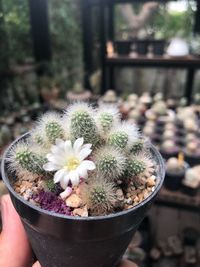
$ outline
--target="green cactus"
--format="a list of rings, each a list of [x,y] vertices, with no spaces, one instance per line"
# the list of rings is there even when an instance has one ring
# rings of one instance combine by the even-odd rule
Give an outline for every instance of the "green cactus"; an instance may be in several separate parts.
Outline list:
[[[103,139],[106,139],[107,136],[106,135],[111,129],[114,126],[118,123],[120,122],[120,115],[117,108],[111,105],[109,105],[103,106],[105,105],[101,106],[97,112],[96,120],[97,126]]]
[[[124,122],[116,124],[109,134],[108,139],[108,144],[112,145],[119,148],[123,150],[127,150],[127,148],[130,152],[130,145],[134,143],[139,138],[139,134],[137,129],[134,125],[127,122]]]
[[[94,181],[90,181],[89,187],[86,193],[87,197],[87,201],[86,202],[90,211],[90,214],[94,216],[104,215],[110,213],[113,209],[114,204],[115,200],[115,196],[114,185],[111,183],[107,182],[103,180],[99,177],[99,179]]]
[[[120,151],[114,148],[109,146],[105,146],[97,150],[95,157],[95,161],[98,174],[105,178],[105,179],[113,181],[114,180],[115,180],[121,176],[125,170],[126,162],[126,158],[124,154]]]
[[[69,114],[70,126],[70,132],[73,139],[74,140],[78,138],[83,137],[84,139],[84,143],[92,143],[94,147],[95,146],[99,140],[97,132],[97,128],[95,122],[90,113],[89,108],[88,111],[86,107],[81,108],[83,107],[80,104],[80,109],[78,105],[74,107],[77,108]]]
[[[12,172],[15,171],[19,173],[24,170],[25,170],[33,174],[37,174],[39,175],[44,174],[43,166],[47,161],[45,157],[44,155],[43,157],[43,151],[41,151],[39,147],[34,147],[32,143],[31,144],[31,148],[26,142],[22,141],[16,144],[11,150],[8,155],[9,168]]]
[[[132,178],[130,177],[141,175],[146,169],[146,165],[144,161],[136,159],[130,159],[127,161],[127,165],[125,175],[128,178]]]
[[[25,150],[20,150],[16,152],[15,159],[16,161],[22,169],[24,169],[32,173],[39,174],[40,174],[44,173],[43,166],[46,162],[46,160],[44,157],[33,152],[28,148],[23,149]]]
[[[54,183],[53,179],[50,179],[46,181],[46,185],[49,191],[54,192],[56,192],[57,191],[58,185]]]
[[[51,143],[54,143],[57,138],[58,138],[62,139],[64,135],[64,132],[61,126],[58,122],[54,121],[50,121],[52,122],[49,122],[45,125],[45,129],[46,135],[48,139]]]
[[[144,141],[140,139],[138,141],[134,142],[131,148],[131,152],[132,154],[136,154],[142,151],[144,147]]]
[[[35,134],[33,138],[34,138],[34,140],[37,144],[42,146],[42,144],[43,146],[45,142],[41,135],[37,134]]]
[[[40,146],[42,146],[46,148],[48,148],[53,144],[55,143],[56,139],[63,139],[66,135],[67,134],[64,130],[63,123],[63,121],[59,113],[53,112],[48,112],[40,118],[41,119],[37,122],[36,126],[31,135],[31,139],[35,142]]]
[[[128,134],[124,132],[116,132],[110,135],[108,140],[108,144],[112,145],[121,149],[123,149],[127,146],[128,140]]]
[[[99,117],[100,123],[100,124],[104,132],[107,132],[111,129],[113,121],[114,121],[114,119],[112,115],[108,113],[104,112],[100,114],[100,119]]]

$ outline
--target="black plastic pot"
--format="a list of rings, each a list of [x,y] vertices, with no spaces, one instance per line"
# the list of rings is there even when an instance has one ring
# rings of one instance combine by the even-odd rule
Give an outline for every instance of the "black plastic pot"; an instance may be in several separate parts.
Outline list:
[[[185,150],[184,151],[185,161],[188,162],[191,167],[195,166],[200,164],[200,156],[198,153],[198,155],[186,153],[188,152]]]
[[[181,190],[184,194],[194,197],[192,196],[196,196],[199,190],[199,187],[193,187],[195,188],[187,186],[186,185],[182,183]]]
[[[154,142],[158,144],[160,144],[162,141],[161,135],[157,134],[159,133],[154,133],[151,138],[152,142]]]
[[[174,148],[169,151],[165,150],[164,151],[161,147],[160,152],[161,154],[166,160],[170,158],[171,157],[177,157],[180,151],[180,149],[177,145],[177,147],[175,146]]]
[[[130,41],[116,41],[115,43],[115,47],[118,54],[119,55],[129,55],[132,42]]]
[[[146,55],[148,51],[148,40],[144,39],[145,40],[135,40],[136,46],[136,52],[140,55]]]
[[[11,148],[21,139],[25,139],[28,135],[27,134],[14,141],[6,151],[2,160],[2,176],[4,181],[8,188],[14,206],[21,218],[34,252],[42,267],[95,267],[111,267],[117,265],[125,251],[135,232],[145,215],[162,185],[165,173],[163,161],[158,151],[151,144],[150,149],[156,163],[157,169],[157,185],[154,192],[141,203],[131,209],[106,216],[92,217],[86,218],[65,216],[46,211],[26,201],[15,192],[12,186],[13,180],[16,178],[8,173],[6,157]]]
[[[175,172],[170,172],[166,170],[166,174],[164,184],[166,188],[172,191],[175,191],[180,189],[182,184],[182,181],[184,177],[185,173],[185,169],[181,170],[183,171]]]
[[[152,46],[152,50],[154,55],[160,55],[160,56],[164,54],[165,44],[165,40],[159,39],[161,40],[151,40],[150,43]]]

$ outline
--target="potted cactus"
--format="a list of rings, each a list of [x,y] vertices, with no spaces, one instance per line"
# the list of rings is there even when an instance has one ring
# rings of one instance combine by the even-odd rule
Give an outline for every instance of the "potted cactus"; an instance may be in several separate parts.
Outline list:
[[[6,151],[2,161],[2,176],[8,188],[14,205],[20,216],[34,251],[42,266],[55,267],[67,266],[82,267],[102,266],[107,267],[116,266],[126,249],[133,235],[163,183],[164,175],[164,168],[162,159],[157,150],[140,135],[136,126],[121,120],[120,115],[115,107],[106,105],[96,110],[86,104],[77,103],[70,106],[64,114],[50,113],[45,114],[38,122],[32,132],[26,134],[15,141]]]

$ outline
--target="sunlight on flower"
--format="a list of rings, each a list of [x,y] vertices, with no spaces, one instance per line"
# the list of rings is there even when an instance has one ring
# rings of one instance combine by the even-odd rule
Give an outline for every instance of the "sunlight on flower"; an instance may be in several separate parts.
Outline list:
[[[68,140],[66,141],[59,139],[56,140],[56,145],[51,146],[51,153],[47,154],[46,159],[47,157],[48,161],[43,167],[45,171],[57,171],[54,175],[54,182],[56,183],[60,182],[61,188],[66,189],[70,181],[72,186],[76,186],[80,183],[80,178],[86,179],[88,175],[88,170],[94,170],[96,167],[93,161],[85,159],[92,153],[91,144],[84,144],[84,138],[78,138],[72,146],[72,141]]]

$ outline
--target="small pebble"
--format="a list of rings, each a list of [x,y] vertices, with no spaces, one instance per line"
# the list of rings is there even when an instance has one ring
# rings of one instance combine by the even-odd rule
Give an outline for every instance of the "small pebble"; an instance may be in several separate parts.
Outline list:
[[[155,180],[155,176],[152,176],[148,178],[147,181],[147,186],[154,186],[156,184]]]
[[[126,199],[126,203],[129,205],[131,205],[133,202],[131,198],[127,198],[129,199]]]
[[[84,203],[82,203],[82,199],[77,195],[75,194],[73,194],[69,196],[66,200],[66,204],[68,207],[77,208],[82,207],[80,206]]]
[[[77,208],[73,210],[73,215],[76,216],[84,217],[88,217],[88,210],[86,204],[85,206],[81,208]]]
[[[124,195],[122,189],[117,189],[116,192],[116,196],[117,200],[122,201],[124,200]]]

